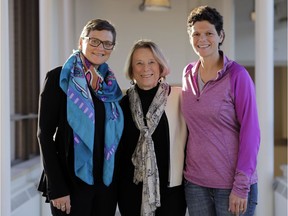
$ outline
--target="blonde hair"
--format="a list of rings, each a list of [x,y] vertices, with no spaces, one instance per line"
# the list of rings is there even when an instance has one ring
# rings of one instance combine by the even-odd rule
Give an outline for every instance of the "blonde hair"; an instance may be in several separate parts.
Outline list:
[[[168,63],[168,62],[160,49],[155,43],[150,40],[144,39],[140,39],[142,40],[139,40],[134,44],[126,61],[126,62],[124,70],[127,78],[133,81],[133,72],[132,63],[133,55],[136,50],[140,48],[146,48],[150,49],[154,56],[157,62],[159,63],[160,67],[160,78],[166,78],[166,76],[170,73],[170,69]]]

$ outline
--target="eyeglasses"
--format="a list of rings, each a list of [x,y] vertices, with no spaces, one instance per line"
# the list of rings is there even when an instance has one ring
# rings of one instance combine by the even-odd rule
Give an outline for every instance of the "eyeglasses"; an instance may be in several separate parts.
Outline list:
[[[104,49],[108,50],[112,50],[114,47],[115,43],[114,43],[110,41],[102,41],[96,38],[90,37],[82,37],[83,39],[87,39],[89,40],[89,44],[94,47],[97,47],[102,43]]]

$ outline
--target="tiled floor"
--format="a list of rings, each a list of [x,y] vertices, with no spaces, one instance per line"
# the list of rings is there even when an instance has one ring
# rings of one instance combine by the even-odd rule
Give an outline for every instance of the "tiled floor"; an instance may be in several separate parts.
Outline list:
[[[118,210],[117,208],[117,211],[115,215],[116,216],[121,216],[121,215]],[[188,211],[187,211],[185,216],[189,216]]]

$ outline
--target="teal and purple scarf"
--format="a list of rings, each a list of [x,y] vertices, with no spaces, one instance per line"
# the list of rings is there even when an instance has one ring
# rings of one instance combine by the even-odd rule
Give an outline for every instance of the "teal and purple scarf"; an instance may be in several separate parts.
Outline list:
[[[67,119],[69,124],[73,130],[74,138],[74,157],[75,167],[74,167],[76,176],[85,182],[90,185],[94,185],[93,170],[93,154],[95,130],[95,111],[94,106],[85,73],[80,51],[75,51],[68,59],[63,66],[60,77],[60,86],[67,96]],[[112,182],[114,167],[115,154],[122,134],[124,121],[123,113],[119,104],[119,102],[122,97],[122,92],[117,82],[113,73],[105,62],[98,67],[97,74],[100,80],[98,89],[92,92],[104,103],[105,109],[105,129],[103,177],[104,184],[108,186]]]

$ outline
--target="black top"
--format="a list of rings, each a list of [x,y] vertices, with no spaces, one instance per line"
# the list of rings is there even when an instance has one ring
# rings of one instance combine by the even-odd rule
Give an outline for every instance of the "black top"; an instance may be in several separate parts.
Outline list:
[[[47,196],[47,201],[70,194],[76,179],[79,180],[74,173],[74,159],[73,136],[73,132],[67,121],[66,105],[67,103],[66,95],[60,87],[59,82],[60,74],[62,67],[57,67],[47,73],[42,91],[40,94],[39,102],[38,139],[41,151],[41,155],[43,160],[44,170],[38,189],[43,192],[43,196]],[[95,184],[100,182],[103,183],[102,177],[103,169],[104,147],[104,131],[105,111],[104,104],[91,92],[95,110],[95,128],[94,151],[94,180]],[[56,133],[55,139],[53,139],[55,131]]]
[[[132,117],[129,102],[129,98],[126,94],[123,98],[120,104],[123,110],[124,116],[124,129],[120,144],[119,151],[119,178],[119,206],[121,206],[121,201],[128,203],[135,208],[140,210],[141,205],[142,187],[142,182],[137,185],[133,182],[134,170],[134,166],[131,161],[133,153],[136,147],[139,138],[140,132],[136,127]],[[169,130],[168,121],[165,112],[164,112],[157,127],[152,135],[155,151],[159,173],[160,185],[160,196],[166,191],[168,183],[169,167]],[[137,87],[136,88],[140,97],[144,116],[145,116],[154,97],[157,91],[158,86],[150,90],[142,90]]]

